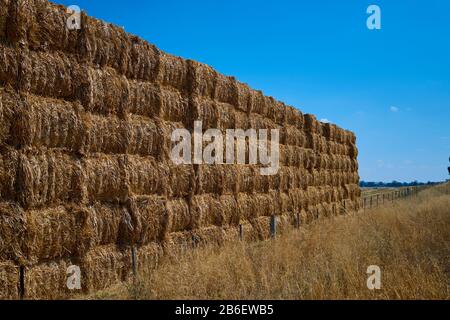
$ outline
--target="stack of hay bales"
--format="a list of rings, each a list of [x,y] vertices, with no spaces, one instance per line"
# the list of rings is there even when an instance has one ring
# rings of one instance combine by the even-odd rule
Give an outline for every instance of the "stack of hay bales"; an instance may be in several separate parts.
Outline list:
[[[301,223],[358,209],[359,198],[357,152],[354,134],[331,124],[323,124],[311,115],[306,115],[200,63],[172,56],[110,24],[82,15],[82,30],[74,31],[66,30],[66,8],[41,0],[0,0],[0,298],[49,298],[66,297],[73,292],[66,288],[67,266],[78,265],[82,272],[81,285],[85,292],[101,289],[128,277],[132,269],[132,251],[136,254],[138,270],[155,266],[159,256],[204,243],[220,243],[239,238],[240,232],[248,240],[267,239],[269,235],[270,215],[277,214],[281,232],[293,224],[299,214]],[[176,127],[192,130],[194,120],[203,120],[203,128],[280,129],[280,171],[274,176],[261,176],[258,165],[176,165],[170,160],[171,134]]]

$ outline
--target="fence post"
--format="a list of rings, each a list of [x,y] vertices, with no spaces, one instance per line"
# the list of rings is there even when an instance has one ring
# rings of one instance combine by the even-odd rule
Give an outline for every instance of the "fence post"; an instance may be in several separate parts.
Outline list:
[[[300,227],[300,214],[301,213],[297,212],[296,217],[296,228],[299,229]]]
[[[379,194],[377,194],[377,208],[379,205]]]
[[[137,262],[136,249],[133,245],[131,249],[132,261],[132,267],[133,275],[136,276],[137,274]]]
[[[371,196],[370,199],[370,209],[372,209],[373,205],[373,196]]]
[[[276,217],[274,214],[271,216],[270,227],[271,237],[274,238],[276,237],[277,222]]]
[[[243,226],[241,223],[239,226],[239,237],[242,242],[244,236],[243,231]]]

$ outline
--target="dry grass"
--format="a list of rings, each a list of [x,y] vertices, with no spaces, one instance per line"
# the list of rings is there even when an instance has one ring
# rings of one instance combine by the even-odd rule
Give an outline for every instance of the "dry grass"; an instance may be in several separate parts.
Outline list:
[[[164,259],[153,273],[141,276],[132,283],[124,284],[88,297],[95,299],[446,299],[450,298],[448,283],[449,275],[448,265],[450,237],[450,200],[448,187],[439,187],[421,192],[418,197],[400,201],[393,205],[363,213],[321,220],[280,237],[276,240],[257,243],[231,243],[222,248],[212,247],[201,248],[181,256]],[[379,265],[382,271],[382,289],[374,291],[368,290],[366,285],[367,277],[366,270],[369,265]]]

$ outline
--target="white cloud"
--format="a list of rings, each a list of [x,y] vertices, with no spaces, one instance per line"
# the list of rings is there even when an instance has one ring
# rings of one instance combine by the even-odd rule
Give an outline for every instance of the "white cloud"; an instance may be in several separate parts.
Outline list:
[[[326,123],[330,123],[330,121],[328,119],[324,118],[319,120],[321,121],[319,122]]]
[[[391,106],[390,109],[391,112],[398,112],[399,110],[399,108],[395,106]]]

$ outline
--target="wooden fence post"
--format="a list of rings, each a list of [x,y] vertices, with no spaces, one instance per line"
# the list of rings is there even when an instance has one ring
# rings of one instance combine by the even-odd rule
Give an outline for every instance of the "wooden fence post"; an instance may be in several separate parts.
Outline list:
[[[137,260],[136,249],[133,245],[131,249],[132,261],[132,267],[133,275],[136,276],[137,274]]]
[[[276,237],[277,225],[277,220],[275,215],[273,214],[271,217],[270,225],[270,229],[271,237],[274,238]]]
[[[300,214],[301,213],[297,212],[296,217],[296,228],[299,229],[300,229]]]
[[[243,226],[241,223],[239,226],[239,237],[241,241],[242,241],[244,237],[243,230]]]

